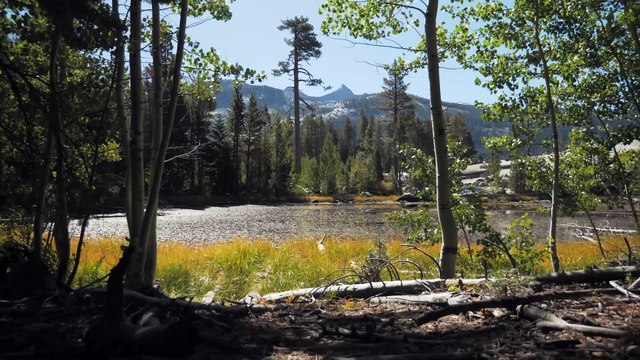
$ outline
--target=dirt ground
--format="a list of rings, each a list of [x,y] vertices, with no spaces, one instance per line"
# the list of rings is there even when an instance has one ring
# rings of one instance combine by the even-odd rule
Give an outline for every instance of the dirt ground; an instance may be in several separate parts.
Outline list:
[[[439,308],[434,305],[407,305],[393,304],[371,305],[367,301],[350,299],[315,301],[296,299],[284,304],[259,304],[233,314],[216,311],[188,309],[180,305],[159,307],[134,300],[125,300],[125,315],[134,322],[150,313],[164,326],[171,323],[172,329],[158,343],[144,349],[133,345],[116,345],[98,350],[91,346],[95,339],[95,327],[102,321],[104,309],[104,295],[86,293],[0,302],[0,359],[75,359],[96,358],[133,359],[177,358],[186,359],[346,359],[584,359],[588,358],[617,359],[640,359],[640,302],[617,294],[594,294],[571,300],[553,300],[535,303],[547,311],[571,323],[601,326],[626,330],[628,334],[618,338],[595,337],[575,330],[552,331],[540,328],[533,322],[519,318],[512,309],[492,308],[446,316],[417,327],[415,321],[419,316]],[[474,301],[489,297],[481,288],[461,294]],[[576,286],[542,288],[541,292],[572,290]]]

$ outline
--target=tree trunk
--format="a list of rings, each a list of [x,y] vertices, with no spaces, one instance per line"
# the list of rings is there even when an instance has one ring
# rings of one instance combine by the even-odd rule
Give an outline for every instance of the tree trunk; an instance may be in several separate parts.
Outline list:
[[[440,88],[439,65],[437,42],[437,22],[438,0],[429,0],[425,21],[425,29],[428,63],[428,68],[431,102],[431,112],[436,169],[437,201],[437,211],[442,233],[442,247],[440,257],[441,278],[454,278],[455,276],[458,241],[456,222],[452,212],[452,205],[449,174],[447,140]]]
[[[548,242],[548,246],[550,253],[552,268],[554,272],[560,271],[560,263],[557,252],[556,241],[557,218],[558,214],[559,198],[560,187],[559,180],[559,164],[560,160],[559,149],[559,138],[557,126],[557,120],[554,101],[552,96],[551,79],[549,72],[546,54],[541,42],[538,19],[536,13],[535,26],[535,37],[536,45],[540,54],[542,64],[546,95],[546,102],[549,113],[551,124],[553,147],[553,170],[551,199],[550,220]]]
[[[65,284],[66,275],[68,270],[70,258],[70,244],[68,228],[68,214],[65,183],[66,172],[65,165],[65,149],[62,120],[60,115],[58,85],[58,72],[60,45],[60,35],[56,25],[51,35],[51,46],[49,76],[49,93],[50,91],[49,117],[53,131],[56,145],[56,158],[55,199],[56,205],[54,235],[58,260],[57,279],[58,286]]]
[[[617,166],[615,167],[618,174],[623,185],[625,194],[633,216],[636,227],[636,231],[640,234],[640,220],[636,211],[635,206],[628,182],[628,180],[624,170],[624,166],[620,158],[615,144],[613,144],[613,149],[614,159]],[[600,115],[596,111],[596,116],[607,136],[610,140],[612,138],[608,127],[605,123]]]
[[[34,235],[32,243],[32,249],[37,256],[42,256],[43,225],[45,216],[47,187],[48,187],[49,181],[51,162],[51,158],[53,151],[53,130],[51,124],[49,124],[47,132],[47,139],[42,167],[37,189],[34,190],[37,194],[37,202],[34,216],[33,229]]]
[[[632,266],[623,266],[619,267],[615,267],[602,269],[589,269],[580,271],[564,272],[559,272],[548,274],[543,274],[535,276],[535,280],[541,283],[565,284],[582,283],[594,283],[615,280],[623,280],[631,276],[631,277],[640,276],[640,267]]]
[[[163,124],[163,84],[161,50],[161,31],[160,4],[158,0],[152,0],[152,34],[153,84],[152,114],[153,118],[152,125],[152,143],[151,164],[150,179],[155,178],[155,174],[158,170],[158,157],[160,144],[162,140]],[[155,256],[148,256],[157,252],[157,240],[156,233],[157,217],[154,216],[150,226],[145,254],[144,281],[145,285],[151,285],[155,277],[155,273],[156,265]],[[158,206],[158,198],[155,196],[153,206],[156,210]],[[150,192],[148,195],[149,202],[152,198]]]
[[[299,74],[299,67],[298,50],[294,48],[294,67],[293,71],[294,79],[294,145],[295,159],[294,172],[299,175],[301,172],[302,150],[301,140],[300,117],[300,113]],[[294,40],[293,43],[297,45],[297,41]],[[293,37],[297,37],[296,33]]]
[[[130,138],[130,122],[125,113],[124,106],[123,76],[124,72],[124,63],[125,59],[124,52],[124,37],[122,32],[119,31],[117,39],[115,51],[116,72],[115,89],[116,118],[120,127],[120,145],[122,148],[122,152],[125,166],[124,169],[125,178],[124,185],[125,209],[127,221],[129,228],[129,234],[133,233],[131,226],[132,222],[131,217],[132,202],[131,183]],[[113,15],[119,19],[119,0],[112,0],[112,9]]]
[[[176,111],[181,76],[181,66],[183,57],[186,32],[186,24],[188,9],[188,0],[181,0],[180,7],[180,23],[178,33],[178,40],[172,77],[172,84],[167,122],[164,128],[155,166],[155,171],[150,181],[150,186],[149,197],[143,221],[141,233],[141,242],[143,265],[142,269],[147,269],[144,278],[146,286],[151,286],[156,269],[157,255],[155,251],[151,252],[147,252],[147,245],[151,236],[152,224],[157,217],[157,207],[165,156],[168,148]]]
[[[132,258],[127,270],[127,282],[134,288],[143,286],[144,251],[146,245],[142,247],[141,233],[144,214],[144,193],[145,195],[143,144],[143,119],[142,108],[143,104],[141,58],[141,0],[132,0],[130,6],[130,20],[131,24],[130,37],[130,52],[131,110],[130,139],[130,167],[131,185],[130,189],[131,197],[130,245],[134,248]]]

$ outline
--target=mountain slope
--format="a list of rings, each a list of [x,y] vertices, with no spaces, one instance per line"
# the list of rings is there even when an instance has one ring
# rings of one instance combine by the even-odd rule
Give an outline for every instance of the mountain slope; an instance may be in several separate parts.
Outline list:
[[[312,110],[301,104],[301,112],[302,116],[314,113],[332,120],[337,128],[341,127],[347,116],[356,122],[359,116],[360,109],[364,109],[365,114],[380,119],[385,117],[384,111],[380,110],[382,106],[382,100],[379,94],[364,94],[360,95],[354,94],[347,86],[343,85],[341,87],[325,95],[317,97],[309,96],[301,92],[301,98],[312,106]],[[445,114],[450,115],[461,113],[465,116],[465,121],[471,133],[476,149],[481,156],[485,151],[480,138],[507,133],[510,129],[504,124],[486,123],[481,118],[481,111],[473,105],[444,102]],[[286,114],[293,115],[293,91],[291,87],[283,90],[274,88],[269,86],[245,84],[243,88],[243,95],[246,99],[252,91],[260,104],[264,104],[271,110]],[[223,80],[221,84],[222,92],[216,96],[217,104],[216,113],[226,114],[230,105],[233,92],[231,80]],[[430,120],[430,100],[412,95],[416,103],[416,115],[421,119]]]

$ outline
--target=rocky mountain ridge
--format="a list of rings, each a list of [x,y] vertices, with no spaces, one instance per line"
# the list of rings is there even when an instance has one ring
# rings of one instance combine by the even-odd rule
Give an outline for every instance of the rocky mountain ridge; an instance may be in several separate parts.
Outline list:
[[[379,93],[367,94],[354,94],[345,84],[323,96],[310,96],[301,92],[301,97],[310,107],[301,104],[301,113],[303,117],[312,113],[319,115],[332,121],[337,128],[341,128],[347,116],[354,122],[358,121],[360,109],[364,109],[365,115],[383,119],[386,115],[382,109],[382,100]],[[481,110],[473,105],[445,102],[445,114],[449,116],[458,113],[462,113],[472,136],[476,149],[480,155],[484,154],[484,147],[481,142],[481,138],[505,133],[509,130],[505,124],[487,123],[481,119]],[[265,105],[271,110],[277,111],[283,114],[293,115],[293,88],[279,89],[273,87],[262,85],[244,84],[242,90],[246,101],[252,91],[259,104]],[[221,84],[222,91],[216,96],[217,106],[215,113],[226,115],[230,106],[233,92],[232,80],[223,80]],[[430,120],[430,100],[412,95],[415,101],[417,117],[426,121]]]

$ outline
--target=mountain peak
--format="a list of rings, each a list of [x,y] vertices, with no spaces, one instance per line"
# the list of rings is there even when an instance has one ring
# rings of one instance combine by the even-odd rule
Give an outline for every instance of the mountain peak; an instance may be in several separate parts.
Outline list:
[[[341,83],[341,86],[337,89],[328,94],[322,96],[317,99],[320,101],[328,102],[333,101],[337,101],[341,100],[350,99],[356,97],[354,93],[345,85]]]

